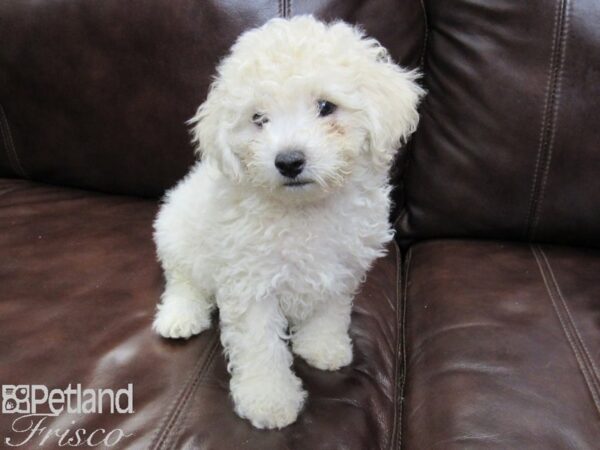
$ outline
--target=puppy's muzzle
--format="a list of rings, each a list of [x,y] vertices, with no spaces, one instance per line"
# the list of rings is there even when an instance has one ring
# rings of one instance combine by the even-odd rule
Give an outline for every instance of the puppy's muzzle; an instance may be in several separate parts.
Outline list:
[[[292,150],[281,152],[275,157],[275,166],[282,175],[288,178],[296,178],[303,170],[306,162],[305,155],[301,150]]]

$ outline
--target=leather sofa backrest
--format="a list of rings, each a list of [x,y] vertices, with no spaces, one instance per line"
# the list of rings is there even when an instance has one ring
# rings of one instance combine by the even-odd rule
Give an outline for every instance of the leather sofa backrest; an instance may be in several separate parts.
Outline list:
[[[216,64],[240,33],[273,17],[309,13],[327,19],[338,17],[363,26],[389,48],[392,56],[405,65],[416,67],[422,54],[424,39],[424,15],[420,0],[261,0],[257,1],[237,0],[44,0],[40,1],[2,0],[0,7],[0,176],[12,176],[115,193],[157,196],[183,176],[193,161],[193,152],[185,121],[191,117],[204,98]]]
[[[403,178],[404,207],[398,220],[399,235],[405,239],[460,236],[515,239],[594,245],[600,245],[600,3],[596,0],[538,0],[524,1],[502,0],[426,0],[427,18],[427,37],[424,83],[429,92],[422,105],[421,123],[411,144]]]

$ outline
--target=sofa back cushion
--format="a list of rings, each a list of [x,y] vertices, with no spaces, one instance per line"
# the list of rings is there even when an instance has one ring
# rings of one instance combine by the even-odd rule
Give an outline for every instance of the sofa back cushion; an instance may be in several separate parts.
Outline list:
[[[428,24],[424,83],[429,92],[422,106],[421,123],[412,143],[404,176],[404,208],[398,220],[399,235],[404,238],[468,236],[487,238],[503,238],[600,245],[600,3],[596,0],[538,0],[524,1],[502,0],[426,0]]]
[[[406,65],[416,66],[422,53],[424,38],[424,14],[419,0],[366,0],[349,2],[345,0],[220,0],[201,1],[195,0],[82,0],[38,1],[2,0],[0,8],[0,176],[18,176],[35,180],[117,193],[157,196],[183,176],[194,159],[186,122],[204,99],[217,63],[240,33],[273,17],[309,13],[328,19],[338,17],[363,26],[389,48],[393,56]]]

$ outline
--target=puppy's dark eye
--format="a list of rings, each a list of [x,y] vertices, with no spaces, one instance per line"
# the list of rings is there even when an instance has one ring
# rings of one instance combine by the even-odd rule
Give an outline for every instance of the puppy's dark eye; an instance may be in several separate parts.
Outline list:
[[[319,116],[324,117],[329,115],[333,113],[337,109],[336,105],[326,100],[319,100],[317,104],[318,106]]]
[[[255,113],[252,117],[252,122],[260,128],[262,128],[265,123],[268,123],[269,120],[264,114],[260,113]]]

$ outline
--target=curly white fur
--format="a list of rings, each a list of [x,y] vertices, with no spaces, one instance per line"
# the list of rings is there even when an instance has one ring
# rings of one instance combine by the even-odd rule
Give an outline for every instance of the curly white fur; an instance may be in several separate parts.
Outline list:
[[[220,311],[221,338],[229,363],[231,391],[237,413],[259,428],[279,428],[294,422],[306,398],[300,381],[291,370],[292,357],[286,341],[291,340],[292,350],[318,369],[335,370],[352,362],[352,349],[348,331],[353,296],[374,259],[382,255],[393,234],[387,220],[390,206],[388,172],[398,145],[417,127],[417,104],[424,91],[415,83],[416,73],[404,71],[392,62],[384,48],[357,29],[341,22],[325,24],[307,15],[288,20],[276,19],[241,36],[221,64],[207,99],[193,119],[194,134],[202,159],[166,197],[155,223],[155,240],[167,283],[153,326],[165,338],[187,338],[210,327],[210,313],[216,303]],[[306,165],[300,177],[312,183],[300,186],[284,186],[285,180],[273,164],[277,153],[286,149],[300,149],[306,154]],[[338,105],[334,113],[322,118],[317,111],[317,101],[326,100]],[[267,120],[261,127],[251,120],[258,113]]]

